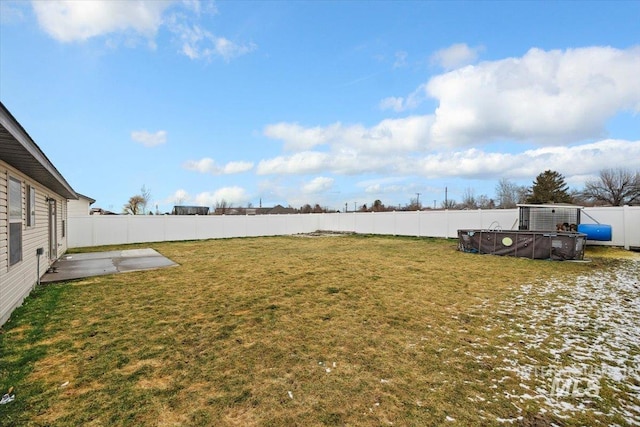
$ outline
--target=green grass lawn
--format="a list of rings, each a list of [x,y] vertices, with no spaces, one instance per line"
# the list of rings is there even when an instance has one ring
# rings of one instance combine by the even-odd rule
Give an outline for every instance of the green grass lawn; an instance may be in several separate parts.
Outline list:
[[[391,425],[402,426],[455,425],[498,425],[500,419],[518,419],[522,425],[579,425],[611,422],[605,411],[626,393],[613,390],[589,414],[563,419],[545,411],[545,402],[531,400],[516,404],[506,396],[522,388],[523,379],[501,368],[507,356],[523,363],[536,359],[545,364],[544,349],[525,350],[518,332],[527,315],[515,298],[522,286],[556,278],[571,278],[616,268],[622,251],[599,248],[586,251],[591,263],[537,261],[457,252],[455,241],[448,240],[368,236],[342,236],[318,238],[288,237],[234,239],[137,245],[126,248],[151,247],[181,265],[175,268],[98,277],[38,288],[3,327],[0,336],[0,392],[14,386],[15,401],[0,407],[0,425],[7,426],[242,426]],[[553,292],[543,297],[554,300]]]

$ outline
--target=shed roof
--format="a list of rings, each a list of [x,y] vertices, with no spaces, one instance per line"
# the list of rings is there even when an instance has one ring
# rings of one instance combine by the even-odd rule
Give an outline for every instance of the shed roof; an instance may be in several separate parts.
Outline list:
[[[569,208],[582,209],[585,207],[581,206],[572,204],[562,203],[548,203],[546,204],[517,204],[517,207],[524,207],[545,208]]]
[[[78,195],[24,129],[3,104],[0,101],[0,159],[58,194],[68,199],[78,199]]]

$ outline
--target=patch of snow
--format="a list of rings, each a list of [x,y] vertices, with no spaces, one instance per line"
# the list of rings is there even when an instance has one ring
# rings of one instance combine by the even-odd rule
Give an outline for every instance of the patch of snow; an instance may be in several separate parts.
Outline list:
[[[626,397],[613,404],[606,415],[622,417],[629,425],[640,425],[640,259],[624,260],[618,267],[568,280],[557,279],[536,285],[523,285],[515,299],[517,309],[527,320],[526,324],[510,321],[515,331],[507,335],[512,341],[521,343],[522,353],[531,350],[549,355],[549,361],[540,361],[527,357],[528,363],[508,357],[517,354],[511,344],[501,349],[504,353],[502,371],[514,373],[523,380],[535,382],[534,389],[521,385],[523,392],[508,395],[511,400],[538,399],[558,418],[569,418],[576,413],[597,413],[592,404],[601,400],[600,391],[604,386],[617,391]],[[504,301],[500,314],[510,315],[515,301]],[[512,423],[514,419],[497,419],[502,423]]]

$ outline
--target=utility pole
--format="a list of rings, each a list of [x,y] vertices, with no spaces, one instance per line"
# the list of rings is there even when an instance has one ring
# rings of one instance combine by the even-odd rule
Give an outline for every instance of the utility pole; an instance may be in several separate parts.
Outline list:
[[[345,213],[349,212],[348,211],[348,204],[349,203],[345,202]]]
[[[448,189],[449,188],[445,187],[445,209],[448,209]]]
[[[420,210],[420,203],[419,198],[421,194],[422,193],[417,192],[419,193],[415,193],[417,194],[417,203],[416,201],[417,206],[417,210]]]
[[[358,203],[354,201],[354,211],[355,213],[357,208],[356,207],[356,203]]]

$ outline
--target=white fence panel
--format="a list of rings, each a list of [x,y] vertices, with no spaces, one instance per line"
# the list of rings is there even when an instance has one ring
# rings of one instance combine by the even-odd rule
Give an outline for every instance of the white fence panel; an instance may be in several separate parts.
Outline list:
[[[393,232],[386,234],[391,234],[405,236],[426,236],[426,230],[423,229],[423,225],[426,221],[422,220],[424,216],[417,212],[394,212],[390,215],[393,222]]]
[[[164,231],[165,230],[163,218],[159,216],[157,217],[135,216],[125,216],[128,228],[128,240],[131,242],[161,241],[166,239]],[[193,228],[189,234],[194,235]]]
[[[189,240],[196,239],[198,235],[195,221],[181,216],[156,216],[156,218],[160,220],[158,225],[162,227],[162,235],[166,241]]]
[[[623,225],[625,232],[625,241],[624,246],[627,250],[631,247],[640,248],[640,206],[629,207],[625,205],[623,213]]]
[[[68,247],[81,247],[131,243],[259,236],[286,235],[325,230],[374,234],[453,238],[457,237],[457,229],[499,229],[506,230],[517,229],[518,209],[494,210],[386,212],[373,213],[367,212],[315,214],[236,216],[86,216],[69,218]],[[589,244],[599,244],[629,247],[640,247],[640,206],[632,207],[613,207],[585,208],[581,219],[581,223],[599,223],[612,225],[612,242],[589,242]]]
[[[418,224],[419,236],[432,237],[438,237],[443,238],[448,236],[448,211],[437,211],[433,212],[428,212],[426,216],[421,214],[417,216]]]
[[[601,242],[588,240],[587,244],[602,245],[622,246],[628,249],[631,247],[640,247],[640,206],[624,206],[622,207],[599,207],[585,208],[581,216],[581,223],[588,224],[607,224],[612,226],[612,242]]]
[[[353,213],[331,213],[323,216],[317,229],[330,230],[338,232],[349,231],[353,231],[354,218],[355,218]]]
[[[308,215],[304,214],[291,214],[287,215],[271,215],[275,220],[282,224],[279,229],[278,235],[287,234],[296,234],[305,233],[318,230],[318,223],[321,217],[321,214],[312,214]]]

